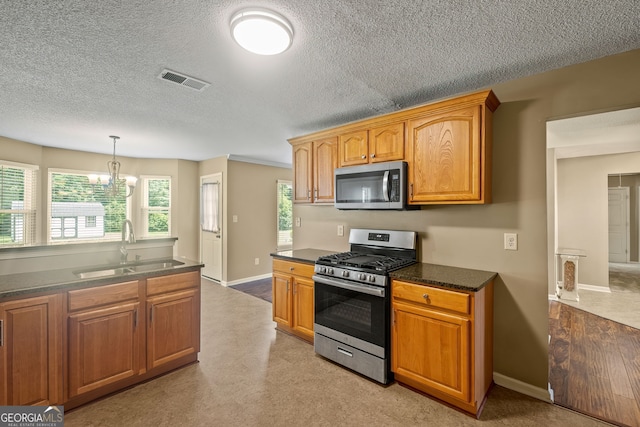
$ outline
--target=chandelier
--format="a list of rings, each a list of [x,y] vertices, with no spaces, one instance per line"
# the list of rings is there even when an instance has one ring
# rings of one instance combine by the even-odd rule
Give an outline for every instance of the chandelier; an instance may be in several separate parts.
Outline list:
[[[121,137],[112,135],[108,137],[113,139],[113,158],[107,162],[108,175],[102,175],[92,174],[87,176],[95,191],[96,186],[100,185],[105,195],[109,197],[117,197],[126,185],[125,197],[130,197],[133,193],[138,178],[132,176],[128,176],[125,178],[120,178],[120,163],[116,158],[116,141]]]

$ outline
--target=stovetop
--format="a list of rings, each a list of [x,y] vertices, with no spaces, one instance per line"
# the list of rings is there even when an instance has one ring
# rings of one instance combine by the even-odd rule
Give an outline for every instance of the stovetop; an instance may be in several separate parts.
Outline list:
[[[379,273],[386,273],[412,264],[416,262],[414,259],[396,257],[385,255],[370,254],[351,251],[329,255],[321,257],[316,261],[317,264],[343,267],[351,267],[360,271],[375,271]]]

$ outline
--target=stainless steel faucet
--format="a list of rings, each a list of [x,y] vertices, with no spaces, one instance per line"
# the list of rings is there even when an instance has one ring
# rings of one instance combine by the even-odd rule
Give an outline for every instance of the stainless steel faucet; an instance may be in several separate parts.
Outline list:
[[[122,224],[122,235],[120,251],[121,255],[121,259],[120,260],[121,264],[127,263],[128,251],[126,248],[127,243],[131,244],[136,242],[135,235],[132,222],[126,218]],[[128,234],[126,233],[127,229],[127,225],[129,230]]]

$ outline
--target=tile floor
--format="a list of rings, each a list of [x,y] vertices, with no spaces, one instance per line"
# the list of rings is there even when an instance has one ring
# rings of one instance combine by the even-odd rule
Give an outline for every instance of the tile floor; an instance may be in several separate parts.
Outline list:
[[[271,316],[271,303],[203,279],[202,300],[202,343],[199,363],[72,411],[65,415],[65,427],[114,426],[330,426],[415,426],[419,425],[446,426],[571,426],[588,427],[606,424],[560,407],[531,398],[498,386],[492,390],[480,420],[476,420],[395,383],[384,387],[346,370],[315,355],[312,346],[286,334],[275,331]]]
[[[640,329],[640,294],[640,264],[636,263],[625,264],[619,263],[610,263],[610,293],[579,289],[579,302],[560,300],[561,302],[597,315],[635,328]]]

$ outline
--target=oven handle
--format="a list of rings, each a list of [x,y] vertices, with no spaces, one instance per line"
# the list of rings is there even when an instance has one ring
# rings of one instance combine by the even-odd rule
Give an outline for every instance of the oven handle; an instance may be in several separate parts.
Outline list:
[[[362,293],[379,297],[385,297],[385,289],[373,287],[365,284],[354,284],[351,282],[340,279],[334,278],[327,278],[313,274],[312,278],[314,282],[337,287]]]

